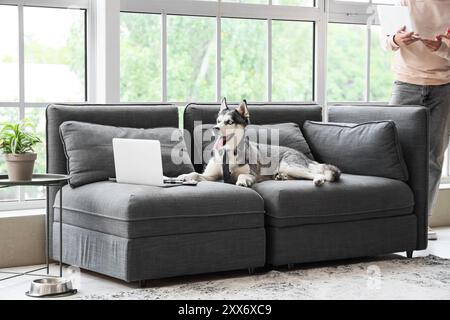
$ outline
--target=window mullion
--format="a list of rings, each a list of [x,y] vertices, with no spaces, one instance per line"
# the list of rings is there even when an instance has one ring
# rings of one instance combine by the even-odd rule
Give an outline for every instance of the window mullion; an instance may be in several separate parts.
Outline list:
[[[268,93],[267,97],[269,102],[272,102],[272,19],[268,19],[268,29],[267,50],[267,85]]]
[[[217,18],[216,33],[216,89],[217,101],[220,102],[221,98],[221,21],[220,8],[219,6],[219,10],[216,20]]]
[[[371,28],[370,23],[367,27],[366,40],[366,63],[365,68],[366,66],[365,74],[366,78],[365,85],[365,102],[369,102],[371,98],[370,95],[370,85],[371,87],[370,79],[370,75],[371,55]]]
[[[95,3],[90,1],[85,17],[85,22],[86,44],[86,51],[87,53],[85,62],[86,64],[86,75],[87,96],[86,98],[87,102],[97,102],[97,72],[96,68],[97,56],[97,20],[96,22],[97,7]],[[120,57],[120,51],[119,54]],[[120,89],[120,83],[119,86]]]
[[[163,102],[167,102],[168,101],[167,90],[167,15],[165,11],[163,11],[161,15],[161,45],[162,71],[161,69],[162,74],[161,78],[162,82],[162,98]]]
[[[315,95],[314,100],[323,107],[323,118],[326,122],[328,118],[327,83],[327,33],[329,18],[329,0],[319,0],[319,8],[321,12],[321,18],[319,22],[316,22],[315,29],[315,69]]]
[[[18,19],[19,27],[18,25],[19,49],[19,119],[22,120],[25,118],[25,89],[24,68],[25,64],[24,49],[24,9],[23,5],[18,5]],[[19,187],[19,203],[25,202],[25,192],[24,187]]]
[[[18,30],[19,30],[18,34],[19,40],[19,106],[20,112],[19,110],[20,119],[23,119],[25,116],[25,89],[24,68],[25,64],[24,51],[24,10],[23,12],[24,7],[20,4],[18,7],[18,20],[19,26]]]

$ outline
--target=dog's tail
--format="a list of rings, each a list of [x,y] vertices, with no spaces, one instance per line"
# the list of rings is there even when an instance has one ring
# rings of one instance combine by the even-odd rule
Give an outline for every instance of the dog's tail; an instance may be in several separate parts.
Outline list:
[[[326,164],[324,166],[324,172],[325,178],[326,180],[331,182],[338,181],[340,178],[341,174],[341,170],[335,166],[334,165]]]

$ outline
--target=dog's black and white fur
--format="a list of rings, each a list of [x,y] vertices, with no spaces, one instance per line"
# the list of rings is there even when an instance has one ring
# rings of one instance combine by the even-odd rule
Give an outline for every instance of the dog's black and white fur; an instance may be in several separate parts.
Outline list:
[[[257,143],[248,140],[244,142],[245,129],[249,122],[250,116],[245,99],[236,109],[229,109],[225,97],[221,105],[214,132],[217,137],[213,156],[208,163],[202,174],[194,172],[178,176],[184,180],[207,181],[219,180],[223,178],[223,153],[227,152],[230,173],[234,183],[239,186],[250,187],[257,182],[267,180],[311,179],[317,187],[328,181],[332,182],[339,179],[341,172],[335,165],[322,164],[312,160],[302,153],[291,148]],[[247,156],[238,156],[243,154]]]

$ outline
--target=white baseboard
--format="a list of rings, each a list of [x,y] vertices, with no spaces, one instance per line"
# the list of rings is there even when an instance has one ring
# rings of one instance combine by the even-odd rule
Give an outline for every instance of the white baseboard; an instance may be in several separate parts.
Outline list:
[[[439,191],[439,195],[437,201],[436,206],[433,211],[431,217],[429,217],[429,225],[432,227],[439,227],[450,226],[450,188],[441,188]]]

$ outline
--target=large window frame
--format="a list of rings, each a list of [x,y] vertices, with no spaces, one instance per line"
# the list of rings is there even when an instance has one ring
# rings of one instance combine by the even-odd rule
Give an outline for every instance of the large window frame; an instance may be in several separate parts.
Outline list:
[[[181,0],[154,0],[150,1],[128,0],[121,0],[120,5],[120,12],[160,14],[162,18],[161,38],[162,42],[162,75],[161,79],[162,102],[174,103],[180,106],[190,101],[171,101],[167,99],[167,53],[165,49],[167,44],[167,37],[166,16],[171,15],[178,15],[216,17],[217,23],[217,33],[220,34],[221,18],[234,18],[266,20],[268,29],[268,45],[267,60],[268,64],[267,81],[268,92],[266,101],[256,101],[260,102],[277,102],[272,99],[272,52],[271,48],[272,20],[310,22],[314,22],[313,93],[313,101],[300,101],[307,103],[316,103],[323,106],[325,120],[327,116],[327,105],[356,103],[353,101],[335,101],[328,103],[327,94],[327,32],[329,23],[354,24],[367,26],[366,36],[365,81],[364,100],[355,102],[359,104],[369,104],[382,105],[388,101],[371,102],[370,91],[370,62],[372,34],[371,25],[377,25],[378,23],[373,7],[373,1],[361,2],[330,0],[315,0],[315,7],[306,7],[290,5],[274,5],[272,0],[268,0],[268,4],[251,4],[226,2],[225,0],[211,1]],[[216,101],[204,101],[208,102],[219,102],[221,97],[221,67],[220,63],[221,51],[220,37],[217,37]],[[298,101],[283,101],[287,102],[300,102]],[[120,99],[117,95],[114,99]]]
[[[320,62],[324,60],[318,57],[317,53],[322,52],[318,46],[320,42],[319,35],[324,34],[320,30],[319,24],[323,20],[324,0],[316,1],[316,7],[309,7],[278,5],[272,5],[272,0],[268,0],[268,4],[253,4],[235,3],[220,1],[172,0],[154,0],[150,1],[128,0],[121,0],[120,5],[120,11],[130,13],[144,13],[161,15],[161,42],[162,50],[161,54],[162,68],[161,83],[162,101],[151,101],[173,103],[181,106],[185,105],[191,101],[172,101],[168,99],[167,88],[167,59],[167,17],[171,15],[208,17],[216,19],[216,96],[214,101],[201,101],[205,102],[219,102],[222,95],[222,72],[221,67],[222,45],[220,34],[222,25],[222,18],[248,19],[263,20],[267,22],[267,75],[266,79],[267,93],[267,100],[256,102],[273,102],[272,93],[272,21],[288,21],[309,22],[313,23],[313,43],[314,49],[313,64],[321,69]],[[321,82],[317,81],[314,70],[312,87],[313,95],[311,100],[301,102],[312,103],[318,101],[325,102],[317,93],[322,91],[320,87]],[[282,101],[287,103],[297,101]]]
[[[50,103],[59,101],[49,101],[44,103],[30,102],[26,102],[25,97],[25,55],[24,24],[24,7],[34,7],[64,9],[77,9],[84,10],[84,18],[85,62],[84,78],[85,85],[84,96],[84,100],[78,102],[87,102],[89,95],[92,90],[90,77],[92,73],[89,69],[91,64],[93,55],[89,43],[90,16],[91,0],[85,0],[0,0],[0,5],[7,5],[16,7],[18,11],[18,31],[17,35],[18,41],[18,61],[19,83],[19,99],[15,102],[6,102],[0,101],[0,111],[4,108],[11,108],[19,111],[19,120],[23,120],[26,116],[26,110],[31,108],[38,109],[45,109]],[[2,201],[0,204],[0,211],[9,210],[28,209],[41,208],[45,207],[45,199],[40,199],[26,200],[25,195],[24,188],[19,187],[19,199],[12,201]]]
[[[373,0],[369,0],[368,2],[358,2],[346,1],[330,0],[329,5],[329,16],[328,23],[351,24],[366,26],[365,43],[365,53],[366,51],[364,70],[365,70],[364,79],[365,77],[364,97],[364,101],[337,101],[329,102],[328,105],[357,104],[361,104],[382,105],[387,103],[388,101],[375,102],[371,100],[371,52],[372,48],[371,45],[373,40],[378,41],[378,39],[372,39],[373,37],[372,26],[379,25],[379,24],[374,5],[378,5],[378,3],[373,3]]]

